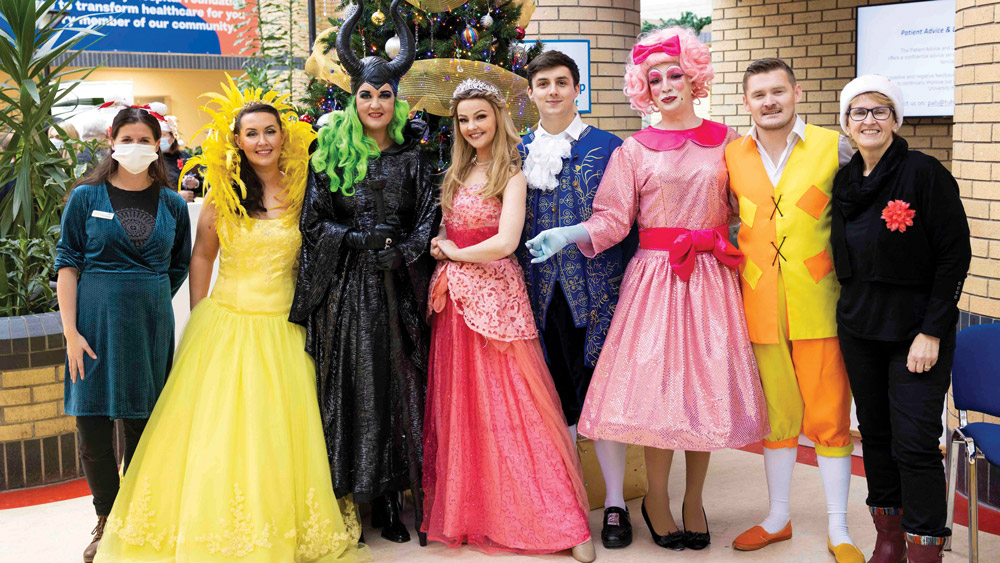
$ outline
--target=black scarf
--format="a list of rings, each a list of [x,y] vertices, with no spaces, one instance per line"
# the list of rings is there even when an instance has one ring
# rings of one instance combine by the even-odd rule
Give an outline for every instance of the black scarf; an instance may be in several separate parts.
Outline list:
[[[841,187],[834,186],[833,198],[846,219],[852,219],[864,210],[868,208],[877,197],[886,183],[893,178],[898,167],[903,160],[908,151],[908,143],[901,137],[897,135],[867,178],[863,175],[865,164],[860,151],[855,154],[846,166],[847,182]]]

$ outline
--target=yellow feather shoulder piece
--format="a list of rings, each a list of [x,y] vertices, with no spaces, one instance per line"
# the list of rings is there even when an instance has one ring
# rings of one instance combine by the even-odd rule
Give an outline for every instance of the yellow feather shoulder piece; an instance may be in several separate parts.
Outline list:
[[[210,116],[210,121],[196,135],[207,132],[202,155],[191,158],[184,164],[180,177],[195,166],[202,165],[206,168],[205,178],[208,188],[206,203],[214,206],[217,214],[217,228],[221,245],[226,245],[229,229],[238,226],[248,215],[240,201],[246,197],[246,187],[240,176],[241,159],[235,141],[234,128],[236,116],[248,104],[257,102],[271,105],[281,114],[284,139],[279,160],[279,169],[284,173],[282,199],[288,206],[283,216],[300,214],[306,186],[309,161],[309,147],[317,135],[310,124],[299,120],[294,108],[288,103],[289,95],[255,88],[241,91],[227,74],[228,84],[222,84],[222,93],[209,93],[202,95],[211,99],[200,109]]]

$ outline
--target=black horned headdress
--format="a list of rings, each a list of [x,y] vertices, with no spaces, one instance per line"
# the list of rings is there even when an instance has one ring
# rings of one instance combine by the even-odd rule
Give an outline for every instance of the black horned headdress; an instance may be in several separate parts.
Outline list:
[[[352,49],[350,39],[355,26],[364,11],[359,4],[353,4],[349,7],[343,24],[337,32],[336,47],[340,62],[351,78],[351,92],[355,95],[362,84],[367,83],[377,89],[388,83],[396,94],[400,79],[410,69],[415,57],[415,46],[413,34],[407,25],[398,7],[400,0],[394,0],[389,10],[396,32],[400,39],[400,52],[391,61],[375,56],[367,56],[359,60]]]

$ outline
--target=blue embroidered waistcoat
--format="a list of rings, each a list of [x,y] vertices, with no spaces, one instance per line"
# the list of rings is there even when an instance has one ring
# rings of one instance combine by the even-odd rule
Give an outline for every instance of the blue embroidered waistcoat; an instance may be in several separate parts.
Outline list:
[[[575,245],[570,245],[542,264],[530,264],[530,256],[522,243],[516,253],[525,273],[526,285],[538,327],[544,331],[548,307],[557,285],[561,285],[576,327],[586,327],[585,364],[595,366],[609,328],[618,299],[621,281],[628,258],[623,250],[628,244],[623,242],[591,259],[584,257]],[[524,234],[525,241],[548,229],[577,224],[591,218],[593,201],[611,154],[623,142],[616,135],[588,126],[572,145],[570,157],[564,159],[558,186],[552,191],[528,188]],[[528,156],[525,146],[534,140],[535,133],[531,132],[524,136],[518,148],[523,160]]]

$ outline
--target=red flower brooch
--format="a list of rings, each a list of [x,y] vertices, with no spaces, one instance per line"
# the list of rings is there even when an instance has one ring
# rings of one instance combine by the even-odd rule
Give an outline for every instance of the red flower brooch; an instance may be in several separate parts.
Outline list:
[[[913,219],[916,213],[915,210],[910,209],[910,204],[902,200],[894,200],[889,202],[882,212],[881,217],[886,223],[887,228],[891,231],[905,232],[907,227],[913,225]]]
[[[177,162],[177,166],[178,170],[182,170],[185,163],[185,160],[183,159],[178,159]]]

